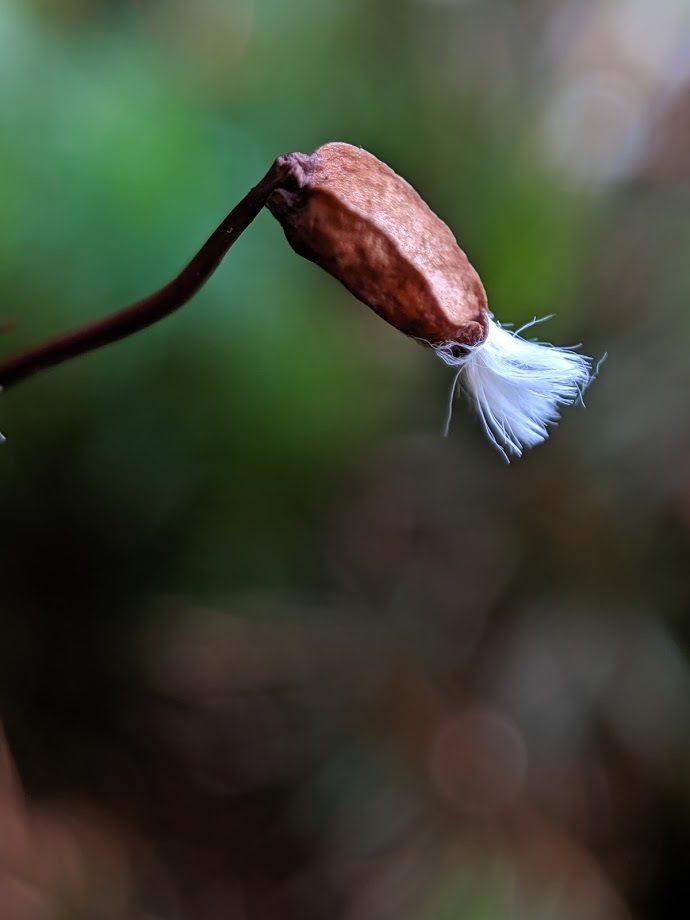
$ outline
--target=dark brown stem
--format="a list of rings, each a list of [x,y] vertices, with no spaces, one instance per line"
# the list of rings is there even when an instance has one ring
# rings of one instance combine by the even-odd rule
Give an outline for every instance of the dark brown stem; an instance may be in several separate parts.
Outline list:
[[[34,347],[24,352],[0,362],[0,387],[7,388],[42,370],[129,336],[159,321],[184,305],[207,281],[231,246],[260,212],[271,193],[280,188],[296,190],[303,181],[304,156],[296,153],[279,157],[265,176],[227,216],[193,258],[174,279],[156,292],[117,312]]]

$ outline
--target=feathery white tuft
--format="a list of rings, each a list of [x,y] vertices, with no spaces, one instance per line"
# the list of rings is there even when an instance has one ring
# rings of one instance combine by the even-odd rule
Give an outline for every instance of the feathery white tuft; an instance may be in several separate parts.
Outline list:
[[[591,358],[579,354],[570,348],[562,348],[522,338],[519,333],[535,324],[537,319],[515,332],[502,328],[498,322],[489,317],[487,338],[478,345],[462,350],[452,342],[433,346],[435,352],[445,363],[458,369],[453,385],[446,428],[449,424],[453,397],[459,381],[475,405],[487,436],[508,461],[510,455],[520,457],[525,448],[533,447],[548,437],[548,426],[558,423],[561,407],[581,400],[585,390],[593,378]]]

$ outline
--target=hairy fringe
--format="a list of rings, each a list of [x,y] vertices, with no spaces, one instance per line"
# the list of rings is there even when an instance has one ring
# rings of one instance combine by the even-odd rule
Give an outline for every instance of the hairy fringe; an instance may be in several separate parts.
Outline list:
[[[478,345],[459,351],[459,346],[452,342],[432,346],[440,359],[458,370],[453,383],[445,431],[447,435],[452,409],[452,400],[459,382],[475,406],[487,436],[508,462],[511,456],[520,457],[524,450],[542,442],[548,437],[548,426],[556,424],[560,417],[560,408],[582,400],[583,394],[596,375],[592,368],[592,359],[576,352],[571,348],[558,348],[549,344],[523,339],[519,333],[542,320],[536,320],[513,332],[489,317],[487,338]]]

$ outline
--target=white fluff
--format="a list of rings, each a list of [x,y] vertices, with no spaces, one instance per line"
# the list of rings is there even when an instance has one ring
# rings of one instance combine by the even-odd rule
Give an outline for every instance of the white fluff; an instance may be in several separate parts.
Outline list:
[[[522,338],[519,333],[535,324],[537,319],[515,332],[502,328],[498,322],[489,317],[487,338],[479,345],[463,349],[451,342],[433,346],[435,352],[445,363],[458,369],[452,388],[446,430],[449,424],[453,397],[459,381],[475,405],[487,436],[508,461],[510,455],[521,456],[524,449],[540,443],[548,437],[548,426],[556,424],[560,416],[560,407],[582,400],[584,392],[596,373],[592,373],[592,359],[567,348],[562,348]]]

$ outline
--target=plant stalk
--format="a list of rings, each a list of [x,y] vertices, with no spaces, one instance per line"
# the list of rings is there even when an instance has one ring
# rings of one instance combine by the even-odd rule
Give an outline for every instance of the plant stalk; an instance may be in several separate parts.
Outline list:
[[[295,190],[303,180],[303,155],[295,153],[277,158],[265,176],[224,219],[197,253],[175,278],[155,292],[129,306],[114,313],[33,347],[19,354],[0,361],[0,387],[6,389],[43,370],[132,335],[158,322],[186,304],[209,279],[229,249],[262,209],[270,195],[278,189]]]

